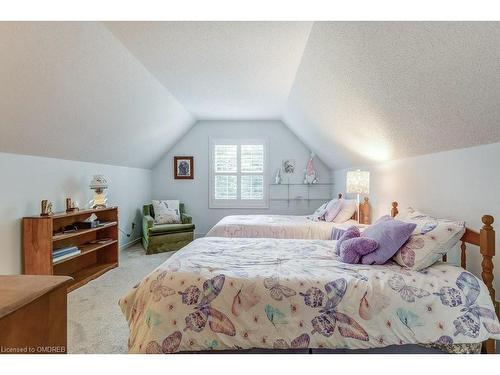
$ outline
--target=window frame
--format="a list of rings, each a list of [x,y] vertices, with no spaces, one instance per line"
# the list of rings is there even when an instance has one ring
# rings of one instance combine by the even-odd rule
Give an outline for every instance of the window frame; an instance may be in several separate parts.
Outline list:
[[[241,208],[269,208],[268,189],[268,138],[229,138],[209,137],[209,208],[232,208],[236,209]],[[237,172],[223,173],[216,173],[214,162],[215,156],[214,154],[216,145],[237,145]],[[241,172],[241,145],[260,145],[263,145],[263,173]],[[259,200],[241,200],[241,175],[263,175],[263,199]],[[225,200],[219,199],[215,199],[215,175],[237,175],[237,199],[229,199]]]

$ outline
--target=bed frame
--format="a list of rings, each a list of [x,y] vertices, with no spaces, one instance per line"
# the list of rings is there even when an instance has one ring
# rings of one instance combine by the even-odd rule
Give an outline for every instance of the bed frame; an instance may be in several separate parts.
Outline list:
[[[467,244],[478,245],[482,259],[481,266],[482,270],[481,276],[490,293],[497,316],[499,316],[499,304],[496,300],[495,295],[495,290],[493,286],[494,275],[493,272],[493,257],[495,254],[495,232],[492,226],[494,219],[492,215],[484,215],[482,218],[483,227],[478,232],[472,229],[466,228],[464,235],[460,238],[461,243],[460,247],[461,251],[461,267],[465,269],[467,264],[466,258]],[[483,343],[483,351],[489,354],[495,354],[495,340],[489,339]],[[398,202],[392,202],[391,215],[394,218],[398,213]],[[443,255],[443,261],[447,261],[446,255]]]

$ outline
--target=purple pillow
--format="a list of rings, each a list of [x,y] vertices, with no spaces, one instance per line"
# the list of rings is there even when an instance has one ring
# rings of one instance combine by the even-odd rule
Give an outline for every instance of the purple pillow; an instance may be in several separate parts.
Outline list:
[[[353,238],[358,237],[360,237],[360,233],[359,229],[355,226],[350,226],[352,227],[347,228],[340,238],[338,240],[336,244],[336,255],[340,255],[340,247],[343,241]]]
[[[387,215],[377,220],[374,224],[366,228],[362,234],[362,237],[373,239],[378,243],[378,248],[373,252],[362,257],[360,262],[363,264],[384,264],[395,254],[408,239],[416,227],[415,223],[409,223],[394,219]]]
[[[354,238],[348,239],[342,242],[340,248],[340,252],[339,257],[342,262],[347,263],[353,264],[360,263],[360,258],[376,250],[379,244],[374,240],[369,238],[361,237],[356,237]]]

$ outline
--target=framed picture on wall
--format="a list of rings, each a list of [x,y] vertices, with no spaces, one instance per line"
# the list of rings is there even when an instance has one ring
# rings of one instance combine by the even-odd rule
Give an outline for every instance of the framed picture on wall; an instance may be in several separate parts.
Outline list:
[[[194,179],[194,161],[192,156],[174,156],[174,179]]]

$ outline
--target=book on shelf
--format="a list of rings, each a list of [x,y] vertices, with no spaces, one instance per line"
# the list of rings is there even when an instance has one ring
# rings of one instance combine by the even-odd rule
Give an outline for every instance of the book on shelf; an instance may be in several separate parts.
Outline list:
[[[57,248],[53,250],[53,255],[59,255],[70,252],[75,251],[80,249],[76,246],[66,246],[68,247]]]
[[[105,244],[113,240],[111,237],[103,237],[105,238],[100,238],[93,240],[92,240],[87,243],[92,244]]]
[[[81,252],[82,251],[78,250],[77,251],[69,253],[64,254],[56,257],[54,255],[53,257],[53,261],[58,261],[66,259],[72,257],[72,256],[81,254]]]
[[[65,259],[67,258],[81,253],[81,251],[78,247],[74,246],[68,246],[70,247],[58,248],[60,249],[55,249],[52,254],[52,257],[54,261]]]

